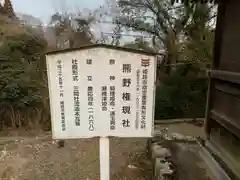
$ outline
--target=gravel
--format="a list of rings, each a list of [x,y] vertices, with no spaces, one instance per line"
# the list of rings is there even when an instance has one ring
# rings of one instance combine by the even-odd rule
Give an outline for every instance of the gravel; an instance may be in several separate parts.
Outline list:
[[[66,140],[64,148],[58,148],[56,142],[51,139],[51,135],[47,135],[40,138],[19,138],[20,141],[16,140],[9,142],[4,145],[0,143],[0,179],[12,180],[16,179],[21,180],[86,180],[98,180],[100,175],[99,170],[99,156],[98,138],[89,139],[71,140]],[[110,145],[110,152],[111,158],[110,162],[111,180],[150,179],[151,171],[151,166],[145,156],[146,146],[146,139],[142,138],[127,138],[123,139],[117,138],[111,138]],[[0,142],[4,140],[1,137]],[[136,167],[134,168],[128,168],[130,167]]]

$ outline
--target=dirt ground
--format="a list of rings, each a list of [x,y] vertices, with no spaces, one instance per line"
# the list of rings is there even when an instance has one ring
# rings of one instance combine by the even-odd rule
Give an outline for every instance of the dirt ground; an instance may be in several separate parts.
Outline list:
[[[184,142],[180,143],[174,142],[167,142],[167,141],[161,145],[165,147],[171,151],[172,156],[171,158],[177,168],[177,172],[176,179],[179,180],[215,180],[210,170],[201,157],[200,157],[198,152],[200,148],[198,144],[191,142]],[[191,136],[204,138],[204,131],[203,127],[200,127],[193,124],[185,123],[178,123],[174,124],[166,124],[156,125],[155,128],[157,130],[163,129],[167,129],[167,134],[176,133],[178,133],[185,136]]]
[[[9,135],[0,134],[0,180],[99,180],[99,152],[98,139],[67,140],[64,148],[58,148],[56,142],[52,140],[50,133],[36,133],[25,133],[13,132]],[[151,164],[146,155],[146,143],[147,139],[143,138],[127,138],[123,139],[117,138],[112,138],[110,142],[110,147],[111,163],[110,167],[111,171],[111,180],[151,180]],[[167,147],[178,153],[173,153],[173,155],[178,167],[178,180],[210,180],[206,175],[206,168],[204,164],[194,152],[196,151],[195,147],[191,145],[177,145]],[[184,123],[182,124],[170,124],[155,126],[155,129],[160,129],[167,128],[169,133],[176,132],[184,135],[203,136],[203,128]]]
[[[34,138],[25,138],[17,140],[18,138],[11,137],[7,138],[0,138],[0,180],[59,180],[99,180],[99,161],[98,156],[99,150],[98,143],[98,139],[67,140],[64,148],[58,148],[56,143],[51,139],[51,135],[47,135]],[[114,138],[110,140],[111,152],[111,179],[114,180],[149,179],[151,171],[145,169],[147,162],[145,155],[146,139],[133,139],[135,138],[123,139]]]
[[[200,127],[193,124],[187,123],[177,123],[175,124],[167,124],[155,125],[155,129],[159,130],[162,129],[167,128],[169,133],[179,133],[186,136],[192,136],[199,137],[203,138],[204,136],[204,131],[203,127]]]
[[[168,142],[164,144],[162,144],[162,145],[170,150],[172,155],[171,160],[173,161],[176,168],[176,178],[173,180],[214,180],[213,175],[207,166],[201,158],[197,152],[199,147],[197,144],[190,143],[184,142],[186,143],[174,143]]]

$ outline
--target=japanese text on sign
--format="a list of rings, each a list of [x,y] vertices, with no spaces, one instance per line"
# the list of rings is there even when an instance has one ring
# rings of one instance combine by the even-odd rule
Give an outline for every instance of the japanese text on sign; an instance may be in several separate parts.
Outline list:
[[[115,130],[116,121],[115,117],[116,119],[115,108],[115,86],[110,86],[110,105],[111,109],[110,114],[110,130]]]
[[[67,138],[88,137],[99,136],[140,137],[151,136],[152,129],[154,102],[155,68],[155,57],[151,55],[146,55],[102,48],[98,49],[90,49],[71,52],[65,52],[65,55],[60,54],[47,57],[49,82],[49,89],[51,102],[51,113],[53,124],[53,133],[55,138]]]
[[[94,117],[93,112],[94,114],[93,101],[93,88],[92,86],[88,86],[88,114],[89,128],[88,126],[89,131],[94,131]]]
[[[102,86],[102,111],[107,111],[107,86]]]
[[[75,124],[76,126],[80,126],[80,109],[79,94],[79,88],[78,86],[74,86],[74,93],[73,91],[74,97],[74,105],[75,119]]]
[[[139,128],[140,110],[140,72],[139,68],[136,72],[136,113],[135,128],[137,129]]]
[[[66,130],[65,115],[65,110],[63,96],[64,98],[63,81],[63,74],[62,70],[63,64],[61,60],[58,60],[57,62],[58,76],[58,80],[60,92],[60,109],[61,117],[62,131],[65,131]]]

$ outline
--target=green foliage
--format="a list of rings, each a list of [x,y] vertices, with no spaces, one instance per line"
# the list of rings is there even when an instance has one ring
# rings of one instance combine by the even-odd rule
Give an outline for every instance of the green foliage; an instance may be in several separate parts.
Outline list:
[[[215,34],[213,30],[206,28],[205,28],[200,37],[193,39],[192,38],[183,44],[184,49],[182,53],[184,57],[183,57],[185,61],[193,62],[191,63],[195,64],[195,66],[200,68],[205,71],[211,64],[212,59],[213,55],[212,54],[213,50],[213,46],[214,38]]]
[[[150,52],[154,52],[155,50],[153,49],[148,41],[144,41],[144,40],[140,38],[136,38],[134,42],[124,44],[124,47],[143,50]]]
[[[2,46],[0,50],[2,55],[9,57],[10,60],[14,61],[18,61],[21,59],[27,60],[30,61],[34,61],[38,59],[39,54],[41,51],[43,52],[45,45],[46,47],[46,42],[38,37],[33,37],[35,36],[29,33],[31,32],[27,33],[24,33],[17,36],[13,36],[7,37]]]
[[[11,36],[7,36],[2,43],[0,50],[0,55],[2,58],[0,66],[0,99],[1,119],[5,124],[9,124],[8,120],[14,117],[14,114],[19,113],[28,112],[35,108],[40,108],[42,104],[42,98],[41,93],[42,87],[39,85],[42,81],[42,72],[41,65],[44,60],[42,57],[45,50],[46,43],[44,39],[41,38],[32,32],[26,29],[20,33]],[[24,122],[19,123],[23,118],[19,117],[26,114],[22,114],[19,116],[18,124],[17,122],[13,123],[13,119],[11,124],[12,126],[19,125]]]
[[[84,16],[79,12],[80,13],[74,16],[77,16],[73,18],[71,14],[63,14],[57,13],[51,16],[51,23],[54,24],[55,34],[57,38],[65,37],[64,40],[69,40],[70,44],[70,48],[78,47],[91,44],[94,37],[90,29],[90,25],[94,22],[95,18],[90,15],[86,18],[81,17]]]
[[[168,0],[119,0],[118,3],[121,12],[120,16],[115,19],[115,23],[122,26],[123,28],[151,35],[152,37],[152,45],[154,49],[165,50],[164,64],[175,64],[182,60],[196,63],[196,66],[202,66],[202,69],[206,69],[206,64],[210,64],[212,48],[213,40],[210,36],[210,29],[208,26],[209,21],[213,16],[212,10],[215,6],[208,3],[202,4],[200,2],[192,3],[189,1],[184,1],[184,3],[173,5],[174,1]],[[172,66],[167,66],[165,73],[169,74],[172,70]],[[181,52],[183,48],[185,52]],[[208,37],[205,40],[204,37]]]
[[[195,68],[186,66],[182,66],[176,71],[172,73],[167,78],[163,85],[157,87],[156,91],[155,116],[156,120],[164,119],[179,118],[191,118],[204,117],[205,110],[206,98],[207,85],[208,79],[205,77],[199,78],[201,77],[187,75],[187,74],[197,70]],[[192,69],[189,71],[190,67]]]
[[[209,19],[209,7],[205,5],[201,6],[197,4],[193,6],[186,3],[179,6],[172,6],[171,0],[119,0],[118,3],[121,13],[114,21],[117,26],[114,31],[115,35],[112,44],[119,45],[121,37],[120,33],[127,29],[151,35],[151,41],[146,41],[137,38],[134,42],[123,45],[127,47],[152,51],[165,50],[165,56],[162,65],[169,64],[165,67],[174,67],[175,71],[167,71],[167,77],[163,80],[162,85],[157,87],[156,92],[156,102],[155,119],[162,119],[192,117],[203,117],[205,112],[207,84],[207,79],[203,73],[202,69],[206,70],[206,65],[212,60],[212,52],[214,33],[206,24]],[[0,115],[0,122],[13,127],[20,126],[26,126],[35,127],[40,123],[49,129],[51,125],[49,119],[49,102],[44,54],[47,44],[40,34],[32,28],[6,25],[5,19],[1,19],[0,26]],[[52,22],[55,26],[56,33],[58,40],[62,41],[69,40],[70,47],[76,47],[92,43],[94,39],[89,26],[96,21],[91,15],[85,19],[80,13],[78,17],[72,19],[71,13],[65,15],[57,13],[52,16]],[[180,61],[188,64],[192,61],[192,65],[174,66]]]

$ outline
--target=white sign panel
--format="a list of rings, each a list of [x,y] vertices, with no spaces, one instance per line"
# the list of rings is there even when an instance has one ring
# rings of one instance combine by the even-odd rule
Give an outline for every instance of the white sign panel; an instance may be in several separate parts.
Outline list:
[[[68,52],[61,52],[47,55],[47,67],[49,88],[53,138],[61,139],[78,138],[87,138],[97,136],[139,137],[150,137],[152,133],[154,114],[154,102],[155,80],[156,63],[155,56],[136,53],[113,49],[109,49],[105,47],[97,47]]]

